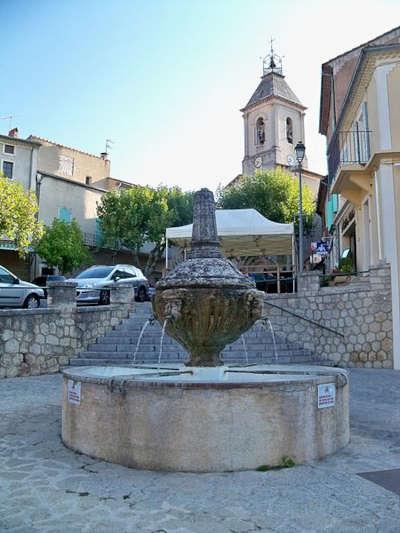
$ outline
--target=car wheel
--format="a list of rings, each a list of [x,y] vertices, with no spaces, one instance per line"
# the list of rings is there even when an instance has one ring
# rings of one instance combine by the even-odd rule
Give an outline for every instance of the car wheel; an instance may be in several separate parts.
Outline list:
[[[100,290],[99,305],[109,305],[110,303],[110,292],[106,290],[102,290],[101,292]]]
[[[146,300],[147,296],[145,287],[141,286],[138,290],[137,300],[140,302],[144,302]]]
[[[38,297],[34,294],[31,294],[27,296],[23,304],[23,307],[29,309],[35,309],[40,307],[40,301]]]

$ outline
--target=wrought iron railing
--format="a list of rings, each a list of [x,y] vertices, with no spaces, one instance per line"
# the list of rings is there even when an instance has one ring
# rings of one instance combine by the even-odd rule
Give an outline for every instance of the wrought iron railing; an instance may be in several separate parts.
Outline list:
[[[370,130],[360,130],[357,125],[354,130],[346,131],[339,131],[335,133],[330,142],[328,149],[328,166],[329,186],[333,181],[337,174],[339,167],[344,164],[349,165],[365,165],[368,161],[370,157]]]

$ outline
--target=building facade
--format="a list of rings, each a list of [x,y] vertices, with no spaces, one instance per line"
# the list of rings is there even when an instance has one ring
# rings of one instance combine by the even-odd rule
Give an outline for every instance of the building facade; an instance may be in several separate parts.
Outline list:
[[[350,257],[356,270],[363,272],[383,262],[390,262],[392,294],[394,367],[400,368],[400,138],[400,26],[327,62],[322,65],[320,122],[320,132],[327,137],[328,188],[325,212],[327,224],[334,238],[332,264],[338,264],[342,256]]]

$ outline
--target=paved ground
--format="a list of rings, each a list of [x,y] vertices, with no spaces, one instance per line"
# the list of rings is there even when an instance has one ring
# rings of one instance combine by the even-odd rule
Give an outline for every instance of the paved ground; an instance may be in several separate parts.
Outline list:
[[[276,471],[215,474],[177,474],[137,471],[95,460],[69,451],[60,443],[60,391],[61,379],[60,375],[0,380],[0,530],[22,533],[75,532],[115,533],[134,532],[190,532],[213,533],[262,531],[293,532],[400,532],[400,496],[356,475],[361,472],[400,468],[400,373],[388,370],[353,370],[352,375],[352,442],[345,450],[321,462]]]

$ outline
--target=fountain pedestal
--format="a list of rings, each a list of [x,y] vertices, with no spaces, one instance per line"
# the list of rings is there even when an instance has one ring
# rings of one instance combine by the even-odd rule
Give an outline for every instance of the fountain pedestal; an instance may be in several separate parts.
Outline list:
[[[171,375],[171,371],[164,367],[159,375],[156,369],[148,370],[125,368],[104,369],[104,373],[94,368],[77,368],[64,371],[64,397],[62,427],[62,439],[68,447],[98,458],[135,468],[155,470],[199,472],[212,472],[254,469],[263,465],[278,466],[285,456],[293,459],[296,464],[320,459],[346,445],[349,439],[348,383],[345,370],[296,366],[283,371],[283,367],[261,367],[257,369],[271,374],[243,372],[243,368],[229,369],[237,372],[226,372],[226,367],[185,369],[186,373]],[[332,386],[336,393],[335,403],[330,407],[318,407],[319,387]],[[80,381],[81,401],[79,406],[68,401],[68,380]]]

